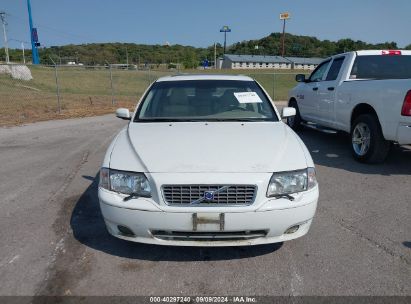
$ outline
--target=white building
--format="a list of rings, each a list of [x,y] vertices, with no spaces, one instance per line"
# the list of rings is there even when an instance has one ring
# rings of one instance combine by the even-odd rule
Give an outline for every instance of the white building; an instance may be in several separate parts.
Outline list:
[[[313,70],[325,59],[319,58],[313,58],[295,57],[287,57],[285,58],[291,61],[293,65],[293,69],[308,70]]]
[[[223,58],[222,69],[298,69],[313,70],[324,59],[318,58],[310,58],[288,57],[274,56],[252,55],[240,55],[226,54]]]

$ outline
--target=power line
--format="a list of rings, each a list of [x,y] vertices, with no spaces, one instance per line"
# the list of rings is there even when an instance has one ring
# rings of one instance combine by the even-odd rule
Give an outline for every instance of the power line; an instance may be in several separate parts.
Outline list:
[[[29,44],[31,43],[20,39],[10,38],[9,37],[8,41],[20,42],[21,43]]]
[[[30,42],[25,41],[17,39],[14,39],[10,38],[9,41],[13,41],[22,43],[21,44],[21,48],[22,52],[23,63],[26,64],[25,52],[25,48],[24,44],[27,43],[25,44],[30,44]]]
[[[47,25],[41,23],[37,23],[36,21],[37,28],[51,32],[54,32],[67,37],[74,37],[78,38],[87,39],[87,40],[92,39],[92,37],[86,36],[81,35],[69,32],[51,27]],[[6,14],[11,17],[19,20],[24,22],[24,23],[28,21],[25,19],[14,15]]]

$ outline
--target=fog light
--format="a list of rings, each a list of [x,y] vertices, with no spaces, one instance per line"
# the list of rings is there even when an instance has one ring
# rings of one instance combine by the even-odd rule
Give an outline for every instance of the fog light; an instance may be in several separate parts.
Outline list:
[[[285,231],[285,234],[291,234],[296,232],[297,230],[298,232],[299,226],[300,225],[296,225],[294,226],[293,226],[289,228]]]
[[[135,235],[132,230],[124,226],[120,225],[117,226],[117,227],[120,233],[124,236],[131,237],[135,237]]]

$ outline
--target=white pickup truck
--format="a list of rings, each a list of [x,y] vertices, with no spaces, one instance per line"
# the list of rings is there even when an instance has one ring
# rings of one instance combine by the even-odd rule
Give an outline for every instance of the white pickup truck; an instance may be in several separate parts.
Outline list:
[[[323,61],[312,73],[307,80],[303,74],[296,75],[296,80],[300,83],[289,92],[289,106],[296,108],[297,116],[288,118],[287,124],[296,131],[303,126],[313,127],[325,130],[336,130],[351,133],[351,146],[354,158],[361,162],[377,163],[385,160],[393,142],[403,145],[411,144],[411,51],[395,50],[370,50],[345,53],[333,56]]]

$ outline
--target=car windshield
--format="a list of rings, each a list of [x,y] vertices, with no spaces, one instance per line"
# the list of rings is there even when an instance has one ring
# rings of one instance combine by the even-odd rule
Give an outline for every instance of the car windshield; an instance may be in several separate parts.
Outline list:
[[[139,122],[174,121],[278,121],[278,118],[269,100],[258,84],[254,81],[218,80],[178,80],[174,81],[166,81],[156,82],[151,88],[140,105],[134,121]]]

